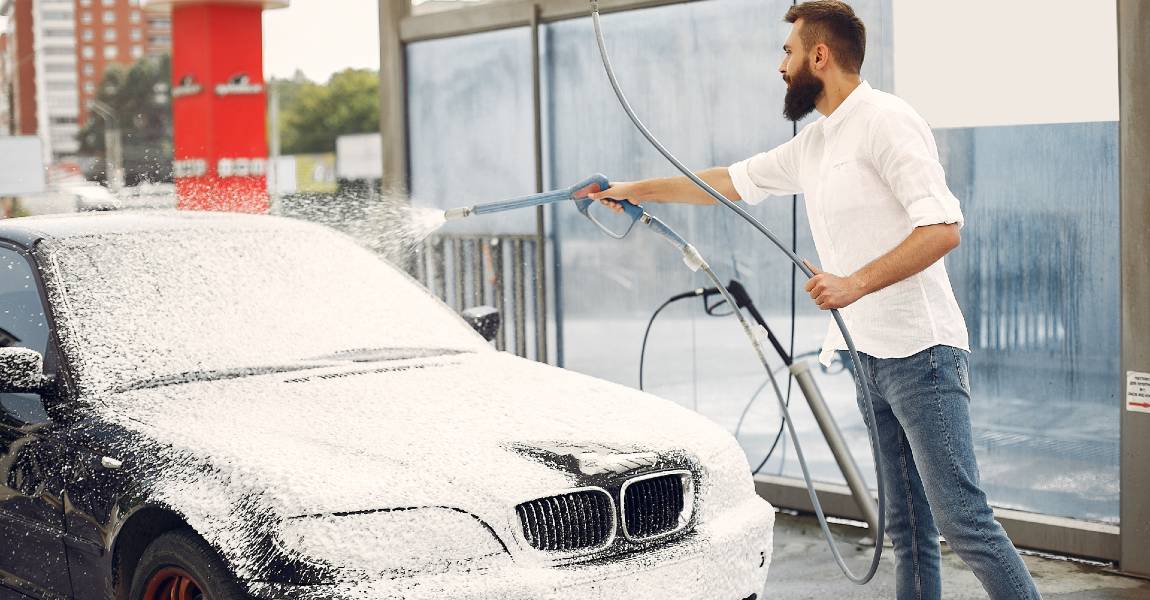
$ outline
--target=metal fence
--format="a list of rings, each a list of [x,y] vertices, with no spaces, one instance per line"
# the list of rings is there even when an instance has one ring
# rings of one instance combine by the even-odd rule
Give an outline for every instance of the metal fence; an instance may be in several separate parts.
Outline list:
[[[499,310],[502,322],[494,342],[498,350],[509,350],[522,357],[547,362],[546,288],[544,284],[544,267],[539,237],[533,235],[439,234],[426,240],[411,266],[413,276],[446,303],[458,311],[481,305],[491,306]]]

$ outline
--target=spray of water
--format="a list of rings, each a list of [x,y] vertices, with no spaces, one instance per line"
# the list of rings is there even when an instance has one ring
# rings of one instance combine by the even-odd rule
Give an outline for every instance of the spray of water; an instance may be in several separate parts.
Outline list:
[[[415,206],[402,194],[385,191],[381,193],[366,186],[346,186],[341,193],[300,193],[282,197],[272,203],[271,214],[315,222],[346,232],[363,245],[375,251],[398,265],[404,265],[419,253],[425,240],[445,223],[443,210]],[[174,185],[142,185],[126,188],[114,194],[105,188],[92,184],[75,183],[61,188],[55,192],[27,198],[20,205],[11,207],[12,217],[24,214],[44,214],[90,210],[138,211],[160,209],[175,209],[177,205]],[[216,210],[234,210],[234,199],[223,195],[207,203]],[[8,205],[0,205],[0,217],[4,216]]]
[[[397,264],[404,264],[422,249],[423,242],[445,222],[443,210],[412,206],[410,201],[398,194],[389,194],[344,192],[338,196],[326,195],[297,195],[283,200],[274,212],[284,216],[312,221],[327,225],[351,235],[363,245],[379,253]]]

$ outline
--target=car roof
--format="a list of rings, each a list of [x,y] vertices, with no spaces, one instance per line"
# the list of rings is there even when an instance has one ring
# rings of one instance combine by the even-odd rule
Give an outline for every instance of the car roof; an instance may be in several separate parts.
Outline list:
[[[57,240],[95,235],[168,231],[212,230],[217,231],[249,231],[255,229],[278,229],[308,227],[304,222],[266,215],[197,211],[158,210],[154,211],[94,212],[36,216],[0,220],[0,239],[7,239],[30,249],[39,240],[50,239]]]

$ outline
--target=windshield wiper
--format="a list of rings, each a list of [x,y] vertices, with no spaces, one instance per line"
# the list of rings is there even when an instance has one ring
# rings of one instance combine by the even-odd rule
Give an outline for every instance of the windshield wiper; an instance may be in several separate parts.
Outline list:
[[[471,351],[442,348],[415,348],[393,347],[381,347],[379,348],[364,348],[343,350],[328,354],[312,357],[306,360],[335,360],[355,362],[375,362],[444,356],[466,353]]]
[[[420,348],[382,347],[373,348],[347,349],[323,355],[303,359],[298,363],[225,369],[214,369],[181,373],[136,380],[118,388],[117,392],[155,388],[188,383],[229,379],[338,366],[350,362],[356,363],[379,362],[454,355],[471,352],[466,350],[439,348]]]
[[[339,366],[339,363],[328,362],[311,364],[308,361],[289,365],[273,365],[227,369],[218,369],[187,372],[137,380],[120,387],[115,391],[120,392],[143,389],[148,389],[195,382],[214,381],[295,371],[308,370],[330,367]]]

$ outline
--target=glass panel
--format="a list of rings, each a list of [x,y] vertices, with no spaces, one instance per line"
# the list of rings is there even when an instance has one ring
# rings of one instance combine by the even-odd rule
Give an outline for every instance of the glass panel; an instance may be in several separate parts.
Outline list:
[[[530,34],[526,27],[460,37],[414,43],[407,46],[409,146],[411,170],[411,192],[413,205],[447,208],[510,198],[534,192]],[[535,232],[535,212],[520,210],[493,216],[478,216],[446,224],[442,232],[529,233]]]
[[[604,34],[621,85],[643,122],[683,163],[695,169],[727,164],[782,143],[793,135],[793,125],[781,117],[785,87],[776,71],[790,25],[781,21],[791,2],[732,0],[694,3],[603,15]],[[710,284],[701,273],[693,275],[668,246],[641,227],[623,242],[609,239],[572,210],[557,206],[552,213],[561,253],[557,300],[561,303],[565,367],[637,387],[640,347],[649,316],[668,296]],[[780,424],[778,405],[764,374],[735,319],[707,317],[698,298],[673,304],[662,312],[650,330],[645,363],[644,388],[696,410],[735,432],[754,467],[760,463]],[[633,127],[615,98],[600,62],[589,18],[548,25],[545,50],[549,172],[553,186],[568,185],[598,170],[616,181],[678,174]],[[792,263],[757,232],[726,209],[655,205],[646,207],[697,246],[725,283],[733,277],[741,281],[783,346],[790,351],[792,290],[797,312],[793,350],[812,363],[825,331],[827,315],[817,310],[803,291],[801,273],[792,285]],[[796,243],[801,256],[816,257],[801,202],[775,197],[749,210],[788,244]],[[863,75],[876,87],[885,88],[889,79],[888,4],[884,2],[852,2],[867,23],[871,40]],[[859,449],[868,447],[849,376],[817,374],[847,435]],[[843,481],[810,415],[797,408],[796,422],[817,479]],[[861,468],[870,468],[869,456],[858,455]],[[795,387],[792,406],[803,404]],[[776,369],[783,365],[773,352],[769,353]],[[787,393],[784,371],[776,374]]]
[[[967,220],[961,245],[948,259],[947,265],[970,332],[974,436],[985,489],[996,505],[1078,518],[1118,522],[1120,383],[1120,332],[1118,126],[1115,122],[939,129],[935,132],[951,188],[962,203]]]
[[[969,66],[969,46],[946,37],[967,35],[968,26],[942,32],[921,19],[959,23],[984,13],[986,2],[871,0],[851,3],[868,26],[868,49],[863,75],[874,87],[903,95],[934,126],[943,166],[967,219],[962,245],[945,260],[971,335],[972,419],[983,484],[996,505],[1085,519],[1118,521],[1119,316],[1116,85],[1110,69],[1093,69],[1083,89],[1045,101],[1048,73],[1036,70],[1043,81],[993,79],[983,68],[923,69],[922,55]],[[649,128],[690,168],[724,165],[784,142],[795,130],[780,116],[784,91],[776,70],[788,25],[780,21],[790,1],[725,0],[692,3],[605,15],[602,21],[620,82]],[[408,46],[413,191],[418,205],[447,207],[510,197],[532,192],[529,32],[517,29]],[[710,284],[684,268],[676,254],[642,228],[623,241],[608,239],[569,206],[555,205],[548,211],[552,241],[548,280],[554,287],[555,339],[566,367],[636,387],[641,343],[650,314],[670,295]],[[545,166],[548,189],[569,185],[597,171],[617,181],[678,174],[636,131],[613,97],[597,53],[589,18],[549,23],[543,32]],[[780,419],[772,392],[734,320],[708,317],[697,298],[665,308],[649,332],[644,377],[645,388],[712,418],[736,434],[755,467],[774,440]],[[814,365],[817,380],[867,480],[874,485],[873,462],[850,380],[837,363],[827,372],[815,363],[828,315],[813,306],[786,258],[746,224],[720,209],[655,205],[647,207],[695,244],[724,280],[740,279],[784,347]],[[1071,6],[1048,14],[1051,24],[1010,42],[1058,53],[1068,38],[1082,34],[1094,41],[1087,64],[1113,64],[1113,6],[1086,19]],[[750,210],[803,257],[817,260],[802,202],[776,197]],[[795,419],[816,479],[843,481],[796,387],[790,390]],[[534,212],[520,211],[490,220],[472,219],[453,227],[533,232]],[[763,472],[800,476],[790,443],[784,438]],[[966,99],[989,83],[1002,87],[973,104]],[[1002,26],[1018,32],[1010,13]],[[1025,110],[1042,100],[1042,112]]]
[[[1048,514],[1117,523],[1119,512],[1120,323],[1117,35],[1115,4],[1078,0],[1056,4],[1034,0],[1006,3],[976,0],[959,4],[945,0],[894,0],[895,92],[912,103],[933,126],[950,187],[961,202],[967,221],[961,245],[947,257],[947,267],[970,333],[973,434],[984,487],[992,504]],[[1035,69],[1008,73],[985,65],[1020,51],[1045,57]],[[997,44],[967,44],[972,27]],[[1035,10],[1043,11],[1043,27],[1028,27]],[[1073,85],[1066,85],[1062,74],[1076,73]],[[987,10],[995,11],[993,22],[984,19]],[[1070,37],[1084,43],[1067,45]]]

